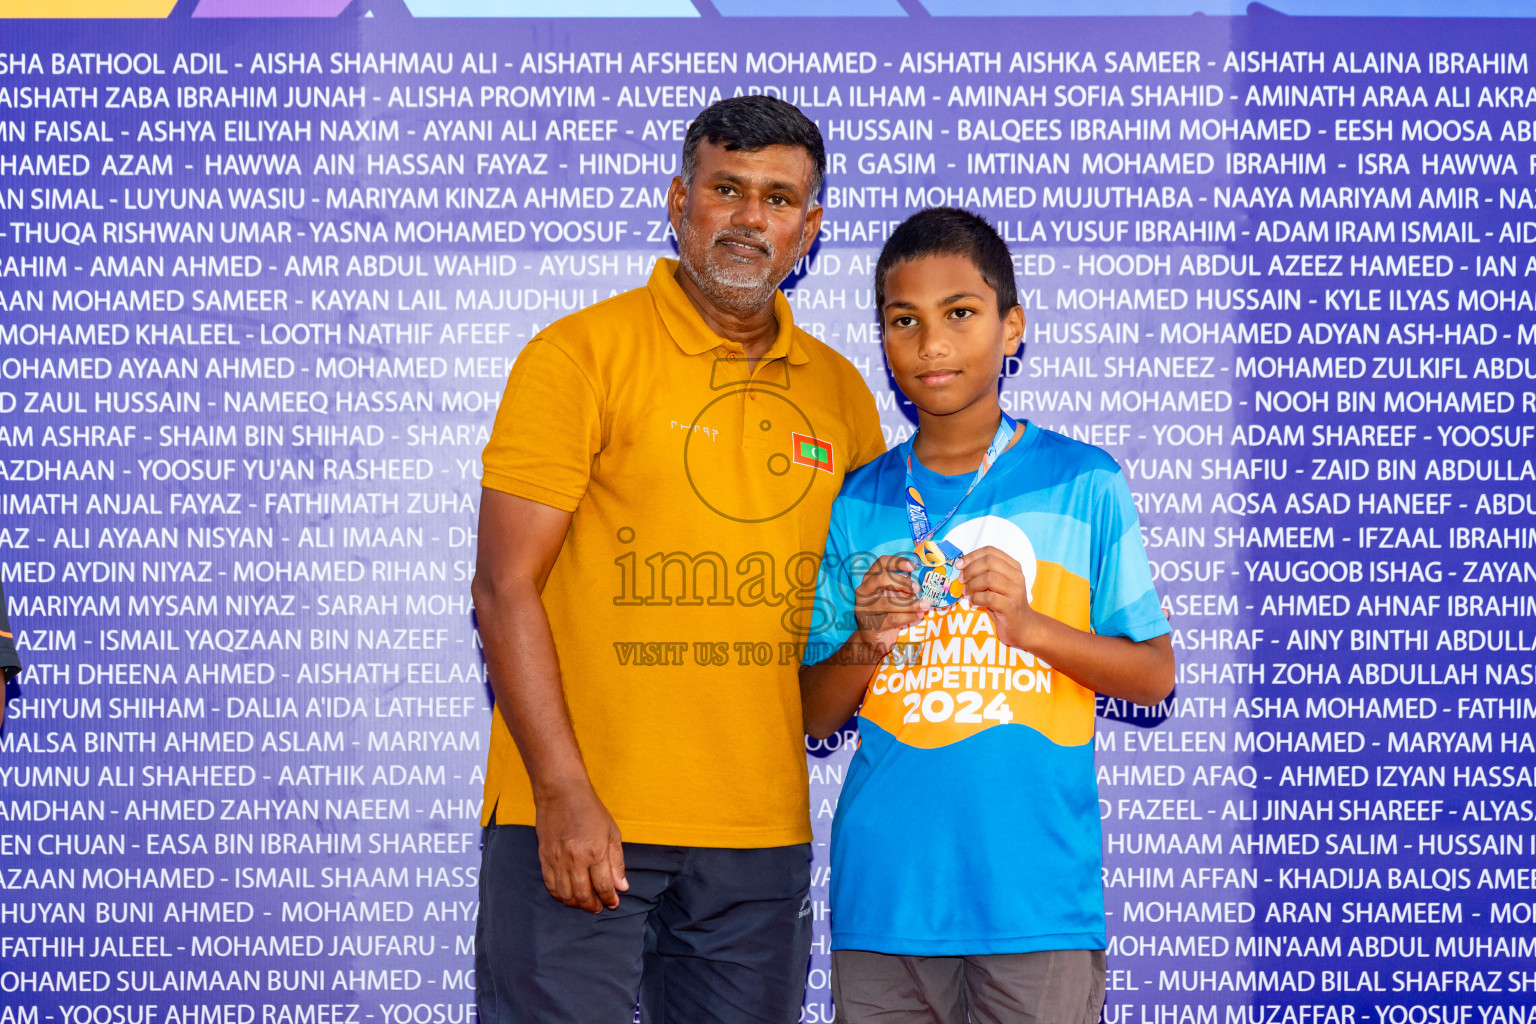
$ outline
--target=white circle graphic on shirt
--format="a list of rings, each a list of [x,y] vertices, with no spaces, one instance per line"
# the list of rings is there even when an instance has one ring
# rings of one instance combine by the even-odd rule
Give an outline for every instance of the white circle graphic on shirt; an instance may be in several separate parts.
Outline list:
[[[966,553],[988,546],[994,547],[1011,557],[1020,565],[1025,582],[1028,598],[1033,602],[1033,588],[1037,573],[1037,561],[1033,545],[1023,530],[1008,519],[991,515],[977,517],[958,524],[946,534],[945,539]]]

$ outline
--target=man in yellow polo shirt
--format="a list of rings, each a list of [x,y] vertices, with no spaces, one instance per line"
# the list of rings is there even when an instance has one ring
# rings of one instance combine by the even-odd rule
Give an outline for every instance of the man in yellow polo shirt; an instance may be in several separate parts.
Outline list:
[[[824,146],[816,125],[782,100],[750,95],[713,104],[691,124],[668,202],[680,259],[659,261],[648,284],[555,323],[530,342],[514,365],[485,456],[474,598],[496,700],[486,784],[477,956],[477,999],[484,1024],[629,1023],[637,998],[649,1022],[792,1022],[799,1018],[810,940],[808,795],[797,673],[830,506],[845,474],[884,451],[873,399],[852,364],[793,324],[790,306],[776,288],[820,230]]]

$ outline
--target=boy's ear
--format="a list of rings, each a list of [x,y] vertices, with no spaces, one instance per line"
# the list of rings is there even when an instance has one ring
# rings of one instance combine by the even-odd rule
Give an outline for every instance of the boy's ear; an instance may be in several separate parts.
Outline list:
[[[1018,352],[1022,344],[1025,325],[1025,316],[1021,306],[1016,304],[1007,313],[1003,319],[1004,341],[1004,351],[1006,356],[1013,356]]]

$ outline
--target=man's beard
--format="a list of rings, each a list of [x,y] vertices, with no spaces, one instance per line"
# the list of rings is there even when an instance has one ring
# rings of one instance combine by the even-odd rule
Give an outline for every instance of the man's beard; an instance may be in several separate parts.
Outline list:
[[[703,266],[695,264],[689,252],[694,232],[685,217],[680,221],[678,241],[680,265],[708,299],[720,309],[741,316],[754,315],[770,302],[779,285],[800,255],[799,244],[784,273],[778,273],[777,251],[770,240],[760,232],[740,229],[722,229],[710,237],[704,249]],[[708,258],[716,252],[715,246],[722,238],[750,239],[764,246],[767,257],[766,264],[757,269],[746,265],[733,265],[728,257]]]

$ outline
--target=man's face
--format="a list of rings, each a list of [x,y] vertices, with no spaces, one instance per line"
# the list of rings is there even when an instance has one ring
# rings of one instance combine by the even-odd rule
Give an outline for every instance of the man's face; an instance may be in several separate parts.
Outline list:
[[[771,301],[772,295],[818,232],[823,211],[809,191],[815,167],[807,150],[793,146],[770,146],[754,152],[732,151],[703,140],[697,149],[693,181],[687,185],[675,178],[669,193],[669,215],[678,238],[680,265],[709,300],[723,311],[745,317],[756,313]]]

